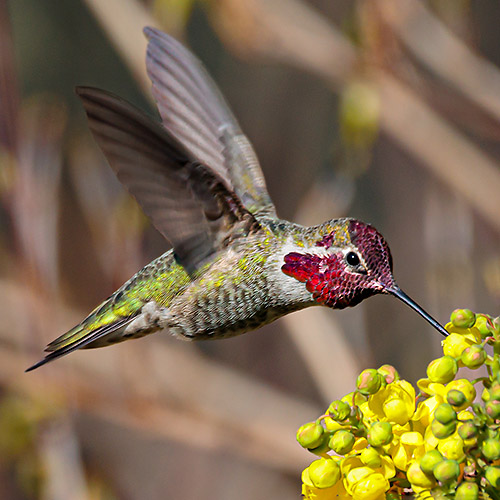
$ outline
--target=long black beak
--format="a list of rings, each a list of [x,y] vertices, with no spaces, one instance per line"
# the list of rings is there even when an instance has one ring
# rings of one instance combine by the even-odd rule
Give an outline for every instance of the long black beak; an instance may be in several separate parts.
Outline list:
[[[445,337],[449,335],[449,334],[440,323],[439,323],[432,317],[421,307],[412,299],[396,285],[385,289],[387,292],[395,296],[414,310],[419,314],[428,322],[439,332]]]

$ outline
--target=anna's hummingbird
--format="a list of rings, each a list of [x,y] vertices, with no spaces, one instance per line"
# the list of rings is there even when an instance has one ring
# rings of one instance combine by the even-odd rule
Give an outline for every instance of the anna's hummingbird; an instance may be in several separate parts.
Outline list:
[[[252,330],[290,312],[314,305],[322,305],[339,309],[355,305],[370,296],[381,293],[394,295],[413,308],[441,333],[447,335],[443,327],[403,292],[393,279],[390,249],[381,234],[370,225],[353,219],[335,219],[313,227],[305,227],[278,218],[254,152],[217,88],[199,61],[175,39],[155,29],[145,28],[148,39],[147,69],[162,120],[159,124],[127,102],[107,91],[80,86],[76,90],[84,105],[92,133],[119,179],[136,199],[155,226],[173,247],[141,270],[86,317],[81,323],[49,344],[46,357],[32,366],[31,370],[77,349],[100,347],[163,330],[181,339],[198,340],[230,337]]]

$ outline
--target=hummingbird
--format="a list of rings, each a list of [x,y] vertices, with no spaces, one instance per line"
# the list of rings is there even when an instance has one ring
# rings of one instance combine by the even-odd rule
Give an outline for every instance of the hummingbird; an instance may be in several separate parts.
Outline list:
[[[159,30],[150,27],[143,29],[148,41],[146,66],[161,119],[157,121],[113,93],[90,87],[77,87],[76,92],[83,104],[91,132],[118,178],[137,201],[158,231],[168,240],[172,248],[139,271],[76,326],[47,345],[45,357],[27,370],[32,370],[80,348],[97,348],[163,331],[184,340],[222,339],[248,332],[291,312],[315,305],[339,309],[350,307],[375,294],[391,294],[407,304],[446,337],[447,331],[399,287],[394,279],[391,252],[384,238],[372,225],[350,218],[333,219],[316,226],[307,227],[278,218],[255,153],[218,89],[199,60],[177,40]]]

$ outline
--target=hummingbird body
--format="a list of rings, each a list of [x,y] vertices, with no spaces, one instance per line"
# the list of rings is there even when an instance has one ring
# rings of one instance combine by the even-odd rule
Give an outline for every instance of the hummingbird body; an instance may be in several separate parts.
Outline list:
[[[351,219],[332,220],[322,225],[308,228],[279,219],[261,218],[260,222],[265,231],[238,241],[226,249],[212,262],[204,267],[195,276],[191,276],[177,262],[171,249],[146,266],[115,292],[76,327],[84,337],[92,331],[107,327],[119,327],[85,346],[89,348],[100,347],[163,330],[184,340],[201,340],[231,337],[257,328],[283,315],[317,303],[301,281],[288,277],[283,270],[286,256],[306,252],[313,256],[323,256],[327,254],[322,246],[316,246],[325,236],[337,234],[334,249],[341,251],[348,241],[347,227]],[[62,346],[69,338],[76,339],[74,329],[50,345],[54,348]]]
[[[288,313],[313,305],[322,305],[338,309],[355,305],[367,297],[379,293],[391,294],[406,302],[445,336],[446,331],[399,288],[392,275],[392,260],[389,248],[381,234],[369,224],[347,218],[332,220],[317,226],[305,227],[278,218],[253,149],[215,86],[198,60],[176,40],[152,28],[145,28],[148,39],[147,67],[162,120],[159,124],[125,101],[105,91],[87,87],[76,88],[87,114],[91,131],[118,177],[173,248],[143,268],[75,327],[49,344],[46,357],[34,365],[29,370],[80,348],[101,347],[163,330],[184,340],[203,340],[230,337],[255,329]]]

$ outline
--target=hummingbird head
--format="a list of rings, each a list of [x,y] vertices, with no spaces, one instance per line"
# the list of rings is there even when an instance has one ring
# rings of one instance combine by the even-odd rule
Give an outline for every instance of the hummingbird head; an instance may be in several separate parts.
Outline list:
[[[290,253],[285,256],[285,264],[281,267],[284,273],[304,283],[316,302],[330,307],[339,309],[356,305],[364,299],[378,293],[388,293],[387,290],[396,285],[392,273],[392,259],[389,247],[380,233],[372,226],[356,220],[348,220],[343,232],[346,237],[339,239],[339,232],[338,228],[323,236],[321,240],[315,242],[309,253]]]
[[[307,253],[293,252],[285,255],[282,271],[286,274],[305,284],[314,301],[325,306],[340,309],[354,306],[370,296],[381,293],[394,295],[415,310],[444,335],[448,335],[445,329],[399,288],[393,276],[392,257],[388,244],[380,233],[372,226],[357,220],[347,219],[343,225],[337,225],[312,246]]]

